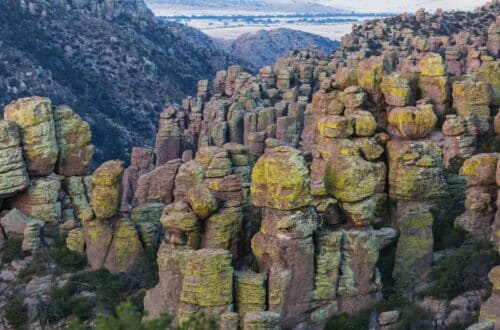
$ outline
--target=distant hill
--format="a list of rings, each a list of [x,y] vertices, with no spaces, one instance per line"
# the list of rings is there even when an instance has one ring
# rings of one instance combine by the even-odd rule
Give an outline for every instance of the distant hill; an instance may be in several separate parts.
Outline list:
[[[207,0],[147,0],[147,3],[154,9],[159,7],[166,8],[192,8],[197,10],[210,9],[220,9],[222,10],[227,9],[253,11],[265,11],[288,12],[316,12],[320,13],[329,12],[334,12],[338,11],[336,6],[325,5],[321,4],[317,1],[297,0]]]
[[[0,0],[0,109],[13,100],[23,96],[40,95],[49,97],[57,104],[65,103],[71,106],[91,124],[97,149],[96,160],[100,162],[106,159],[125,158],[133,145],[151,144],[152,132],[156,130],[159,114],[166,105],[179,101],[186,95],[194,92],[198,80],[211,78],[215,72],[228,64],[226,54],[215,47],[212,40],[198,30],[175,23],[158,21],[142,0],[119,0],[112,1],[90,0],[31,0],[27,2],[16,0]]]
[[[305,32],[291,29],[281,28],[272,30],[261,30],[255,33],[248,33],[244,34],[232,42],[227,49],[232,56],[244,63],[250,64],[254,70],[273,63],[279,58],[294,50],[316,46],[319,51],[329,54],[335,50],[340,44],[338,41],[334,41],[328,38]]]

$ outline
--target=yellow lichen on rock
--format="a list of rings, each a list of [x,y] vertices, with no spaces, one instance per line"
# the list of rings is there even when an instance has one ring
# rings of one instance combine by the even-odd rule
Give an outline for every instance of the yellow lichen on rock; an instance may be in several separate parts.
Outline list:
[[[253,169],[252,174],[251,192],[253,205],[261,207],[269,207],[282,210],[290,210],[299,208],[310,204],[312,200],[310,192],[310,184],[309,171],[301,152],[291,147],[282,146],[270,149],[267,149],[265,154],[259,158]]]
[[[118,211],[120,199],[120,187],[122,175],[124,170],[122,161],[108,161],[99,167],[94,173],[92,177],[94,187],[92,193],[92,204],[95,214],[98,219],[104,219],[112,217]]]

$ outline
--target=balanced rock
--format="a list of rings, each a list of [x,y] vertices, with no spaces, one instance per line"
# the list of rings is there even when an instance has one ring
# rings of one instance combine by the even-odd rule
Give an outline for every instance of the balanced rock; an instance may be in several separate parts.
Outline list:
[[[92,193],[92,206],[97,219],[104,219],[109,218],[116,214],[120,205],[120,187],[122,176],[124,170],[122,161],[108,161],[100,166],[93,174],[92,178],[94,187]]]

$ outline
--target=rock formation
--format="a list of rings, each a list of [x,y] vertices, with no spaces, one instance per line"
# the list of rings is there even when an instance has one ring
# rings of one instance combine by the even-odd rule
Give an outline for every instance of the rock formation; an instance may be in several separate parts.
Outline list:
[[[127,272],[140,267],[142,251],[156,252],[159,282],[145,294],[144,305],[150,319],[167,312],[177,325],[200,313],[218,322],[221,328],[265,329],[322,329],[330,317],[341,314],[356,315],[382,299],[382,276],[378,268],[381,255],[389,250],[395,251],[395,263],[392,274],[397,292],[412,301],[425,291],[434,260],[447,252],[436,253],[434,231],[444,220],[434,215],[437,207],[463,201],[466,209],[454,222],[468,233],[467,242],[490,241],[500,247],[498,129],[499,64],[497,48],[496,17],[500,11],[497,0],[469,14],[438,11],[433,15],[420,11],[414,16],[406,14],[357,26],[342,40],[342,47],[326,58],[313,49],[297,51],[252,75],[235,65],[217,73],[213,82],[199,81],[197,94],[184,100],[181,107],[168,107],[162,113],[154,147],[134,148],[128,169],[118,159],[101,164],[90,177],[86,174],[92,154],[88,139],[88,126],[66,107],[52,107],[49,100],[38,97],[15,101],[7,107],[0,131],[4,133],[0,153],[6,164],[3,184],[2,233],[23,238],[29,251],[44,245],[43,236],[63,232],[69,249],[85,255],[92,270],[104,267],[114,273]],[[425,297],[418,304],[433,317],[435,328],[442,328],[460,320],[470,325],[485,293],[468,291],[448,300]],[[491,297],[482,306],[481,320],[498,320],[496,267],[489,275],[494,288]],[[371,319],[383,328],[391,328],[401,322],[396,310]],[[112,15],[103,8],[99,15]]]

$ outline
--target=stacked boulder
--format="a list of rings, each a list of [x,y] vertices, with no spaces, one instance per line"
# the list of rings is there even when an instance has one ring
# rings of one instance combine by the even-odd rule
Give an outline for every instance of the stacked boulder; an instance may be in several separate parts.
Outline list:
[[[441,120],[446,115],[450,94],[450,90],[445,62],[440,54],[432,53],[428,53],[421,58],[419,64],[420,74],[418,84],[422,98],[428,98],[434,106],[434,112]]]
[[[0,122],[0,133],[2,137],[0,145],[0,158],[3,159],[0,179],[1,185],[1,197],[6,199],[4,204],[5,226],[11,228],[5,232],[14,233],[12,237],[23,239],[23,248],[27,251],[38,250],[43,244],[43,235],[55,236],[60,232],[66,232],[75,226],[75,213],[83,212],[83,207],[73,206],[70,192],[63,183],[79,176],[86,175],[92,163],[94,148],[91,142],[90,126],[67,106],[53,107],[49,99],[38,97],[31,97],[17,100],[6,106],[4,112],[5,120]],[[24,237],[15,237],[21,235],[20,228],[23,228]],[[12,231],[13,226],[18,229]]]
[[[106,268],[115,273],[126,271],[139,262],[141,253],[143,248],[136,228],[130,220],[117,214],[120,206],[120,186],[124,169],[121,161],[109,161],[100,166],[92,175],[92,186],[90,194],[90,199],[94,217],[90,217],[90,211],[86,209],[87,218],[82,223],[82,227],[70,231],[67,240],[68,247],[76,251],[85,253],[90,267],[94,269]],[[85,194],[81,194],[80,199],[85,206]],[[82,247],[82,235],[84,243]],[[81,190],[81,185],[77,183]]]
[[[466,177],[467,183],[467,187],[465,205],[466,211],[455,220],[455,225],[460,227],[467,231],[476,241],[489,241],[491,239],[495,242],[499,241],[493,237],[498,234],[492,230],[492,225],[494,221],[496,213],[496,205],[498,188],[497,181],[498,153],[490,153],[488,154],[478,154],[466,160],[460,170],[460,174]]]
[[[434,111],[434,106],[423,100],[418,102],[416,106],[401,107],[390,110],[388,117],[388,130],[392,139],[387,143],[389,196],[395,207],[393,214],[393,224],[399,230],[400,234],[396,251],[396,259],[393,275],[396,280],[397,284],[411,292],[411,287],[416,285],[430,272],[433,252],[433,217],[430,211],[431,206],[447,195],[447,184],[445,180],[442,162],[442,151],[436,142],[428,137],[435,127],[437,122],[437,117]]]
[[[233,311],[237,301],[238,311],[254,311],[265,302],[255,301],[262,298],[266,295],[252,292],[252,284],[263,287],[263,279],[253,279],[242,273],[234,276],[234,286],[238,289],[233,293],[233,279],[234,267],[245,268],[249,266],[244,245],[254,233],[246,231],[256,226],[243,225],[245,209],[249,202],[248,196],[252,158],[244,145],[227,144],[222,147],[205,147],[200,149],[193,160],[189,160],[181,165],[175,178],[174,202],[165,206],[160,220],[165,232],[165,237],[159,249],[157,256],[160,280],[157,286],[147,292],[144,302],[151,318],[165,312],[174,316],[177,322],[181,323],[197,313],[203,312],[210,317],[217,318]],[[248,217],[247,222],[254,221]]]
[[[318,224],[317,214],[310,205],[312,201],[308,169],[303,157],[298,150],[283,146],[277,146],[273,148],[267,148],[265,153],[256,163],[252,173],[252,184],[251,189],[253,205],[264,209],[260,231],[252,238],[252,249],[258,262],[260,271],[268,276],[268,300],[265,304],[269,306],[269,310],[280,314],[282,319],[282,327],[289,328],[305,326],[310,322],[309,314],[313,297],[314,279],[314,247],[313,234]]]

